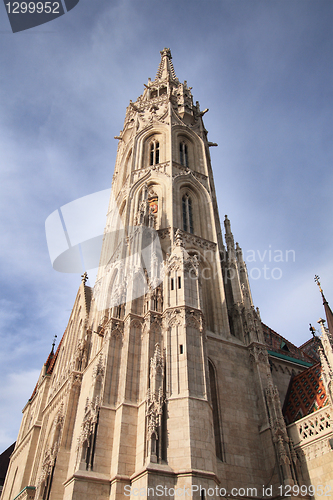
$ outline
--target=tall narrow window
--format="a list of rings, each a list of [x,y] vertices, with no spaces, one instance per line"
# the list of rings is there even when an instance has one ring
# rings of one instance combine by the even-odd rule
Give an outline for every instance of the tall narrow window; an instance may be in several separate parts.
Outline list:
[[[159,142],[156,142],[155,145],[155,164],[158,164],[159,162]]]
[[[53,465],[52,466],[51,471],[49,471],[49,474],[46,479],[44,485],[44,489],[43,493],[42,500],[49,500],[50,496],[53,479],[55,466],[56,464],[56,460],[55,460]]]
[[[220,419],[219,418],[218,399],[216,382],[215,371],[213,365],[209,360],[209,377],[210,383],[211,401],[213,412],[213,421],[215,442],[216,456],[221,460],[223,460],[222,446],[221,439]]]
[[[180,154],[180,164],[186,167],[188,167],[188,148],[186,143],[182,142],[181,142],[179,146],[180,146],[179,150]]]
[[[188,198],[188,215],[189,225],[190,233],[193,233],[193,220],[192,207],[192,203],[191,198]]]
[[[150,165],[154,165],[159,163],[159,142],[153,141],[150,146]]]
[[[154,163],[154,155],[155,143],[151,143],[150,150],[150,165],[153,165]]]
[[[192,205],[192,201],[188,194],[186,194],[182,197],[182,201],[183,223],[183,228],[184,230],[193,234],[193,216]]]

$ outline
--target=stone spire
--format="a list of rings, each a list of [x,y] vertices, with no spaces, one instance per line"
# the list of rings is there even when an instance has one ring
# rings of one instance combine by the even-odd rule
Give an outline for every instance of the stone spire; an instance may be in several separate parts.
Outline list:
[[[229,277],[231,284],[233,295],[234,301],[237,303],[243,303],[243,297],[239,275],[236,255],[234,239],[231,229],[230,221],[226,214],[225,216],[224,224],[225,230],[225,239],[227,247],[228,257],[228,265]]]
[[[169,48],[164,48],[161,52],[160,50],[161,57],[161,61],[158,68],[155,80],[161,80],[174,81],[178,82],[175,71],[173,66],[171,52]]]
[[[246,264],[243,257],[243,253],[242,250],[239,245],[237,241],[236,244],[236,256],[238,264],[239,270],[239,274],[241,285],[243,290],[245,290],[245,294],[243,291],[243,296],[246,295],[249,301],[251,307],[252,306],[253,306],[252,294],[251,293],[248,276]],[[245,301],[245,296],[244,299]]]
[[[325,297],[320,283],[320,279],[317,274],[314,279],[318,286],[323,299],[323,303],[327,320],[328,329],[324,327],[325,319],[320,318],[318,322],[321,328],[320,344],[318,350],[320,358],[323,374],[323,379],[326,391],[330,398],[331,402],[333,402],[333,347],[332,343],[333,321],[333,315],[328,303]]]
[[[322,295],[323,303],[325,311],[328,329],[331,336],[333,335],[333,314],[331,309],[326,299],[320,283],[320,278],[317,274],[314,279],[318,286],[321,294]]]

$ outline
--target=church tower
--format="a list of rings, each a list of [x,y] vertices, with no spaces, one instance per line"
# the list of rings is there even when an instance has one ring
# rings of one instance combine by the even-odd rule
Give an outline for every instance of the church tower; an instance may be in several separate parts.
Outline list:
[[[163,49],[155,81],[148,80],[142,95],[128,106],[123,129],[116,138],[119,143],[97,281],[93,289],[87,286],[84,274],[67,327],[56,353],[51,352],[31,398],[23,410],[23,420],[1,500],[25,499],[46,500],[121,500],[129,496],[175,498],[181,494],[199,500],[224,497],[233,489],[244,489],[235,498],[263,497],[262,485],[273,485],[273,496],[283,493],[277,487],[300,484],[298,460],[287,434],[278,391],[273,382],[258,309],[254,308],[242,250],[234,240],[229,219],[225,217],[223,238],[218,212],[209,149],[217,145],[208,141],[201,110],[198,101],[194,105],[191,88],[177,79],[169,49]]]

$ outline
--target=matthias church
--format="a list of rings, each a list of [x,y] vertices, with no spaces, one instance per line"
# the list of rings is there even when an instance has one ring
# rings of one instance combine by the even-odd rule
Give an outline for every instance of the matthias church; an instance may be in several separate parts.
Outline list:
[[[234,239],[230,221],[226,215],[221,229],[209,150],[216,144],[209,142],[203,119],[206,112],[192,96],[191,87],[177,79],[169,49],[164,48],[154,81],[149,78],[143,92],[126,110],[124,125],[118,136],[118,148],[97,279],[94,287],[88,287],[86,272],[82,278],[68,324],[57,349],[52,349],[41,371],[39,379],[23,410],[23,418],[2,491],[1,500],[123,500],[130,497],[153,498],[163,490],[161,498],[170,500],[188,492],[194,500],[232,497],[236,499],[305,498],[333,495],[333,434],[332,429],[333,365],[333,315],[318,281],[326,318],[320,320],[320,333],[298,348],[261,321],[259,310],[252,300],[250,285],[241,247]]]

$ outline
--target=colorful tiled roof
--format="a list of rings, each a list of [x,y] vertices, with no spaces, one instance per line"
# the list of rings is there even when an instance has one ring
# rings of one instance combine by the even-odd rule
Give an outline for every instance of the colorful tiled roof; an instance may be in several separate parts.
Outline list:
[[[52,374],[53,369],[59,353],[60,347],[62,343],[65,334],[64,334],[59,344],[55,354],[53,352],[53,348],[51,351],[44,365],[46,369],[45,373],[49,375]],[[39,381],[37,381],[31,396],[28,401],[31,401],[37,392]]]
[[[46,362],[47,369],[46,373],[48,374],[52,374],[54,366],[58,356],[64,337],[65,333],[64,333],[61,339],[55,354],[52,357],[48,366]]]
[[[321,367],[320,363],[318,363],[300,373],[291,379],[283,408],[283,413],[285,417],[287,424],[289,424],[321,408],[327,404],[328,399],[322,379],[321,372]]]

